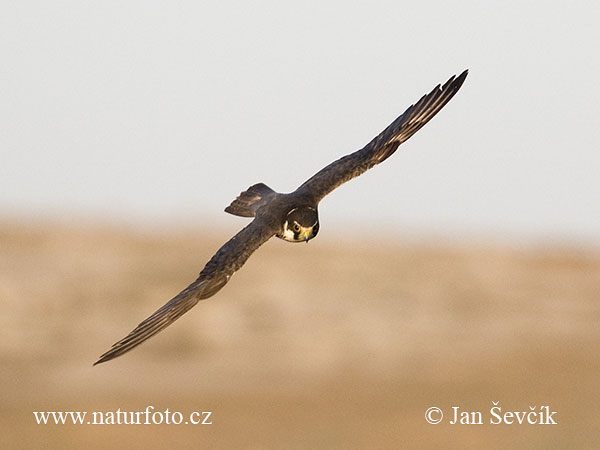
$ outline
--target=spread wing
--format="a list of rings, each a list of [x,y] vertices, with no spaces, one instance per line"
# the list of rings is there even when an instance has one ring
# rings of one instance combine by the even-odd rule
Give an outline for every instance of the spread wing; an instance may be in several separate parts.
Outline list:
[[[452,76],[443,86],[438,85],[428,94],[423,96],[416,104],[412,105],[400,116],[368,144],[362,149],[343,157],[325,167],[300,186],[297,191],[317,202],[337,187],[385,160],[395,152],[399,145],[406,141],[422,127],[445,106],[461,87],[469,71],[465,70],[459,77]]]
[[[124,338],[117,342],[94,363],[94,365],[113,359],[127,352],[167,327],[203,299],[213,296],[227,283],[230,278],[246,261],[254,251],[276,233],[276,229],[257,218],[222,246],[201,271],[198,278],[180,293],[142,322]]]

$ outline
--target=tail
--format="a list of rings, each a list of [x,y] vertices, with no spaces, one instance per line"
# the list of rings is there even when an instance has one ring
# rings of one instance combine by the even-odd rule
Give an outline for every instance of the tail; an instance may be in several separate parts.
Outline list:
[[[276,192],[261,182],[250,187],[239,195],[224,211],[234,215],[245,217],[254,217],[257,209],[261,204],[260,200],[264,199],[274,193]]]

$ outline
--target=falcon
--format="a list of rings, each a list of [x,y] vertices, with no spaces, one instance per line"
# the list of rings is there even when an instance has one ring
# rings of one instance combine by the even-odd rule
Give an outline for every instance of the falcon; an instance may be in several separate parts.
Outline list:
[[[111,360],[129,351],[167,327],[202,300],[214,296],[243,265],[254,251],[274,235],[288,242],[307,242],[316,236],[319,230],[318,205],[325,196],[339,186],[384,161],[394,153],[398,146],[410,138],[445,106],[461,87],[467,76],[468,69],[457,77],[453,76],[442,86],[438,85],[409,108],[363,148],[333,162],[315,174],[291,193],[279,193],[262,183],[255,184],[242,193],[224,210],[229,213],[238,216],[254,218],[250,223],[220,248],[204,267],[195,281],[142,322],[126,336],[117,342],[96,361],[94,365]]]

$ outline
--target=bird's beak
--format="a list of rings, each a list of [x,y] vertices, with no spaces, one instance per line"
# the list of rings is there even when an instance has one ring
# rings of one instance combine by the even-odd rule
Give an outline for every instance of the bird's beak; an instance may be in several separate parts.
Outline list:
[[[310,229],[303,230],[302,237],[305,241],[307,243],[313,237],[312,233],[312,229],[308,228]]]

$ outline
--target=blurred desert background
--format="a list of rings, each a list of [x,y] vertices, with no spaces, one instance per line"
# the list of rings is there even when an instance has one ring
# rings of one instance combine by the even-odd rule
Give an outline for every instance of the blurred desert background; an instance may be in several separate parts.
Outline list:
[[[292,245],[274,238],[259,249],[218,295],[201,303],[172,326],[122,358],[92,368],[95,358],[188,283],[228,235],[206,227],[157,228],[43,221],[4,221],[0,227],[0,296],[2,300],[0,360],[2,448],[53,448],[61,449],[102,448],[334,449],[463,448],[593,449],[598,447],[600,344],[600,250],[573,246],[466,242],[444,243],[443,239],[377,239],[375,235],[361,240],[325,232],[307,245]],[[151,405],[158,411],[212,411],[212,425],[37,425],[32,411],[140,411]],[[504,411],[527,411],[530,406],[550,405],[558,425],[449,425],[451,406],[486,413],[497,400]],[[439,406],[448,417],[439,425],[427,424],[423,415],[429,406]]]

